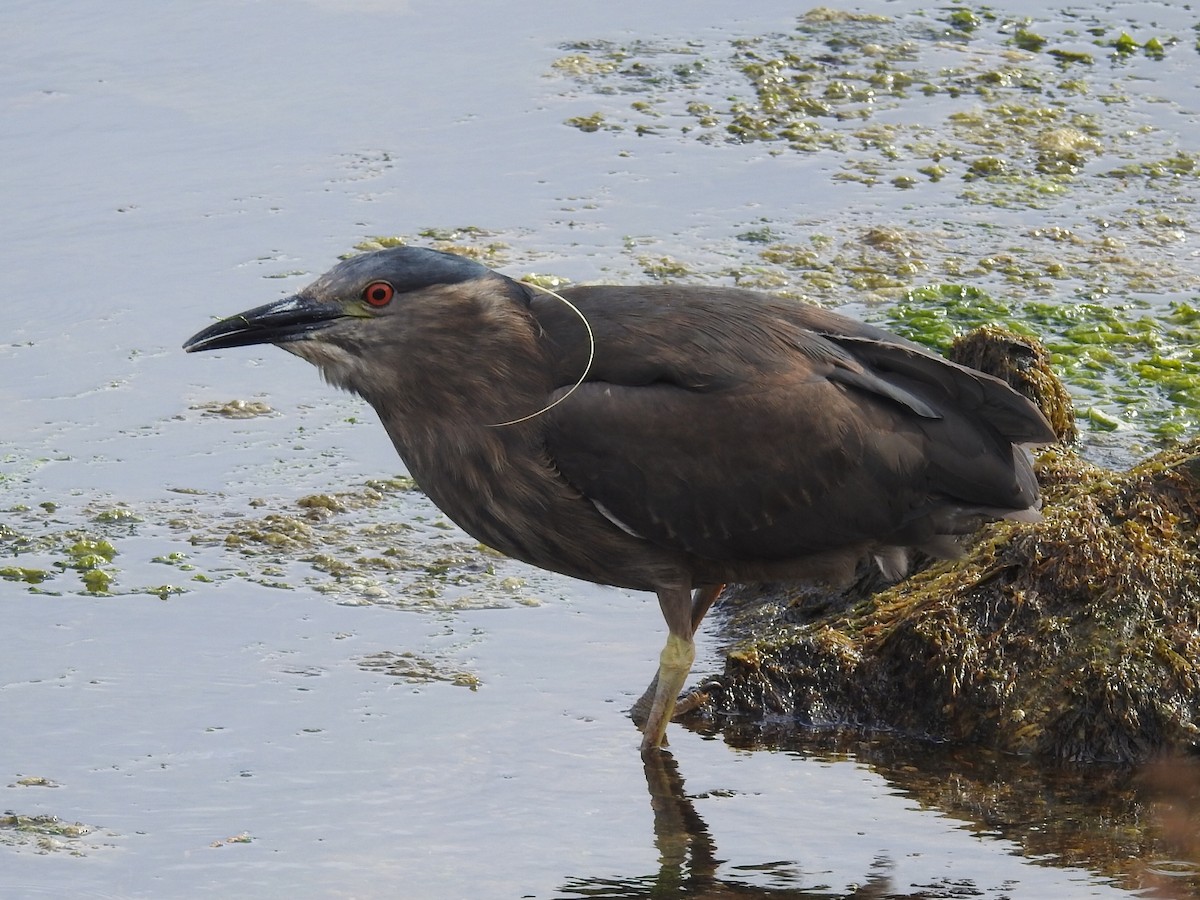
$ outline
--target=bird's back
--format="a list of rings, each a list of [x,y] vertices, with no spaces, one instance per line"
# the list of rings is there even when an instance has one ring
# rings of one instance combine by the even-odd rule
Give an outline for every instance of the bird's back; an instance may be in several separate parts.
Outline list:
[[[1052,441],[1049,426],[1033,406],[1001,381],[947,361],[887,332],[817,308],[749,291],[662,287],[577,287],[563,293],[590,322],[596,356],[584,384],[546,416],[546,445],[558,471],[621,528],[660,546],[726,567],[727,572],[785,568],[792,559],[800,570],[824,554],[885,553],[912,546],[945,553],[949,536],[970,530],[984,517],[1028,516],[1038,502],[1037,484],[1021,444]],[[532,303],[562,390],[574,383],[586,363],[587,335],[575,314],[548,297]]]

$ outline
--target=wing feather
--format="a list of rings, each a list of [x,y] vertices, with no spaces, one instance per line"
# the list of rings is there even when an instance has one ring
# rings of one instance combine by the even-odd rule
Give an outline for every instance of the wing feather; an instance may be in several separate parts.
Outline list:
[[[695,288],[573,288],[568,296],[587,316],[596,338],[596,357],[586,382],[543,418],[545,448],[561,474],[610,518],[654,543],[713,559],[780,560],[865,543],[920,545],[973,513],[1003,514],[1035,505],[1038,493],[1027,460],[1012,444],[1051,439],[1048,426],[1033,406],[1000,381],[949,362],[887,332],[814,308],[751,292]],[[562,387],[551,400],[577,379],[586,360],[585,334],[578,318],[547,300],[532,303]]]

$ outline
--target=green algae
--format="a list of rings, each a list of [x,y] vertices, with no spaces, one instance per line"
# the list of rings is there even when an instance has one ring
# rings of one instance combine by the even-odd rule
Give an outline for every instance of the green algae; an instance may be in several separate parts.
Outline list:
[[[53,564],[63,569],[73,569],[77,571],[86,592],[96,594],[107,594],[115,577],[115,571],[109,565],[117,554],[116,548],[108,540],[83,537],[65,548],[66,559],[57,561]],[[108,521],[101,518],[93,521]],[[126,521],[123,516],[119,521]]]
[[[361,252],[375,251],[423,241],[434,249],[466,256],[487,265],[504,265],[507,260],[508,244],[491,239],[493,233],[478,226],[469,225],[458,227],[429,227],[421,230],[413,237],[398,235],[376,235],[365,238],[354,245],[353,251],[340,255],[344,259]]]
[[[857,16],[817,9],[799,18],[793,32],[686,41],[576,42],[572,54],[612,64],[556,69],[579,104],[601,95],[609,141],[652,115],[657,139],[695,140],[712,149],[758,147],[771,157],[801,152],[824,161],[804,171],[818,178],[870,187],[878,227],[909,233],[904,256],[868,244],[862,227],[846,226],[841,212],[830,211],[833,246],[808,244],[812,224],[775,218],[734,224],[729,237],[667,254],[626,246],[630,276],[669,280],[716,281],[781,292],[826,305],[842,306],[944,349],[958,332],[990,322],[1045,339],[1079,407],[1083,431],[1133,446],[1190,434],[1196,429],[1196,325],[1171,325],[1175,309],[1196,303],[1197,265],[1184,249],[1200,229],[1194,215],[1200,204],[1197,152],[1172,133],[1172,117],[1191,112],[1169,93],[1179,71],[1170,56],[1181,37],[1098,12],[1050,13],[1035,26],[984,8],[955,5],[937,15]],[[1014,211],[1022,227],[991,226],[970,214],[973,208]],[[941,297],[943,287],[976,286],[990,296],[974,311],[965,300]],[[1046,310],[1056,306],[1080,318],[1073,327]],[[880,193],[902,191],[914,199],[892,202]]]
[[[14,566],[0,567],[0,578],[11,581],[20,581],[35,586],[52,577],[49,571],[42,569]]]
[[[172,552],[152,558],[151,562],[156,563],[170,565],[178,567],[182,571],[192,571],[196,568],[189,560],[189,556],[181,551],[172,551]]]
[[[111,508],[102,510],[93,517],[94,521],[107,524],[129,524],[136,523],[141,521],[140,517],[130,509],[124,506],[115,506]]]
[[[117,554],[117,550],[108,540],[102,539],[82,538],[67,548],[67,553],[72,559],[72,567],[80,569],[93,569],[112,561]]]
[[[420,610],[445,610],[501,607],[523,603],[523,583],[509,578],[498,570],[496,553],[463,536],[442,519],[412,511],[398,513],[389,501],[416,494],[411,478],[370,479],[361,489],[300,497],[289,506],[267,501],[275,509],[262,516],[200,522],[189,530],[188,541],[197,549],[216,547],[237,558],[244,567],[234,572],[209,573],[218,581],[241,578],[284,589],[307,587],[348,604],[368,603]]]
[[[238,420],[274,415],[275,411],[265,402],[236,399],[224,402],[214,401],[193,405],[190,409],[197,410],[206,415]]]
[[[1021,28],[1006,36],[1007,22],[960,7],[948,13],[952,31],[970,38],[971,54],[958,65],[945,65],[944,34],[919,16],[897,21],[883,16],[856,18],[809,14],[801,18],[794,34],[736,38],[725,47],[708,47],[709,64],[691,69],[688,78],[675,77],[682,58],[696,54],[695,45],[589,42],[573,45],[572,60],[592,59],[595,64],[556,68],[556,73],[606,96],[654,92],[654,102],[635,96],[624,119],[612,109],[568,118],[568,124],[587,131],[639,129],[639,115],[679,122],[679,133],[692,133],[709,144],[720,130],[727,141],[781,143],[799,152],[831,151],[850,157],[855,156],[845,123],[874,119],[881,111],[905,107],[917,94],[975,101],[969,110],[980,117],[965,131],[967,110],[953,109],[939,123],[921,115],[921,125],[888,124],[892,140],[874,146],[881,175],[892,165],[923,157],[936,164],[946,157],[960,163],[964,145],[988,145],[1004,151],[969,160],[958,171],[963,179],[1021,177],[1030,128],[1070,111],[1055,88],[1081,96],[1102,95],[1117,103],[1121,74],[1082,72],[1063,80],[1063,68],[1096,67],[1092,53],[1054,43],[1071,37],[1068,29],[1053,23],[1062,33],[1052,39]],[[1088,152],[1137,152],[1142,143],[1120,116],[1095,116],[1098,132]],[[1052,172],[1061,179],[1043,187],[1065,190],[1076,171],[1061,167]],[[845,159],[842,177],[862,178],[863,159]],[[909,187],[911,174],[893,174],[891,183]],[[990,194],[961,194],[983,203],[996,202]],[[824,47],[837,47],[837,59],[820,54]],[[669,134],[668,123],[659,122],[654,133]],[[1117,39],[1116,46],[1127,51],[1132,40]],[[999,127],[1005,122],[1022,126],[1016,131]],[[1036,203],[1037,192],[1024,195],[1026,202]]]
[[[353,490],[312,494],[292,499],[260,498],[250,503],[256,514],[234,514],[204,491],[171,491],[176,498],[139,505],[101,500],[81,507],[57,503],[55,520],[48,521],[43,507],[12,507],[0,527],[0,553],[14,560],[0,568],[1,580],[34,594],[76,594],[107,597],[153,596],[165,601],[203,587],[243,581],[282,590],[311,589],[350,606],[367,603],[434,612],[533,604],[524,582],[507,572],[501,557],[458,532],[429,506],[408,476],[373,478]],[[148,537],[164,534],[187,548],[141,554]],[[153,569],[173,568],[181,577],[165,579]],[[125,541],[136,542],[137,553],[122,549]],[[117,509],[121,515],[103,515]]]
[[[971,8],[959,7],[948,11],[947,22],[951,27],[959,31],[969,33],[981,27],[983,20]]]
[[[355,251],[368,252],[407,245],[407,240],[400,236],[389,235],[385,236],[372,236],[361,241],[354,246]]]
[[[224,838],[213,840],[208,846],[215,849],[225,846],[232,845],[251,844],[255,838],[248,832],[240,832]]]
[[[519,281],[551,290],[555,290],[570,284],[570,279],[555,274],[530,272],[522,275]]]
[[[551,68],[561,73],[576,77],[606,74],[616,71],[619,67],[620,61],[615,58],[596,58],[590,55],[582,53],[575,53],[558,58],[551,63]]]
[[[569,117],[564,123],[585,132],[595,132],[605,128],[613,128],[618,129],[622,126],[611,126],[607,125],[603,113],[599,112],[595,112],[588,115]]]
[[[1095,59],[1092,53],[1055,48],[1047,51],[1048,55],[1058,61],[1064,68],[1072,64],[1078,64],[1091,66],[1095,64]]]
[[[155,596],[164,601],[173,596],[180,595],[188,592],[188,589],[180,586],[169,584],[163,584],[161,585],[141,588],[139,592]]]
[[[24,814],[9,810],[0,815],[0,846],[25,850],[44,855],[59,852],[80,858],[112,844],[107,840],[115,836],[96,827],[79,822],[65,820],[51,814]],[[105,843],[99,845],[96,840],[102,837],[106,839]]]
[[[884,322],[899,333],[946,353],[957,335],[981,326],[999,325],[1023,335],[1039,338],[1049,349],[1053,367],[1069,386],[1087,389],[1089,423],[1104,430],[1136,426],[1164,440],[1200,432],[1200,331],[1193,320],[1191,304],[1170,304],[1165,308],[1116,308],[1098,303],[1001,302],[979,289],[964,285],[942,284],[915,289],[883,315]]]
[[[30,816],[15,814],[10,812],[0,815],[0,829],[33,835],[58,838],[79,838],[92,832],[91,827],[78,822],[70,823],[51,815],[40,815]]]
[[[483,684],[477,674],[455,665],[443,657],[433,658],[409,651],[402,652],[382,651],[359,658],[358,664],[363,670],[379,673],[412,684],[425,684],[439,682],[467,688],[474,692]]]
[[[646,254],[638,257],[638,261],[644,273],[654,279],[666,281],[686,278],[693,274],[687,264],[670,256],[653,256]]]
[[[1126,32],[1122,32],[1111,44],[1118,54],[1130,54],[1136,52],[1141,46]]]
[[[81,573],[81,579],[87,592],[97,594],[108,594],[115,576],[108,570],[97,568],[93,568]]]
[[[1012,44],[1022,50],[1036,53],[1042,50],[1047,44],[1047,38],[1025,28],[1020,28],[1015,31],[1011,40]]]

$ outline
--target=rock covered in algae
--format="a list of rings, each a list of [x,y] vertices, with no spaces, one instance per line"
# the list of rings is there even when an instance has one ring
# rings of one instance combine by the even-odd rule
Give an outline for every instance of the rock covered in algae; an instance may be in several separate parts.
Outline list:
[[[714,715],[790,720],[809,726],[883,729],[1051,759],[1131,763],[1200,743],[1200,437],[1166,450],[1125,472],[1113,472],[1086,463],[1060,445],[1043,452],[1036,464],[1045,499],[1040,523],[997,522],[979,532],[963,560],[935,562],[899,584],[883,587],[869,574],[841,593],[818,588],[738,588],[726,599],[724,630],[731,640],[723,676],[706,709]],[[1016,375],[1033,370],[1021,364]]]
[[[948,355],[952,361],[986,372],[1002,379],[1037,405],[1047,418],[1060,442],[1073,443],[1078,436],[1073,403],[1063,383],[1053,372],[1047,352],[1039,341],[995,325],[987,325],[961,335],[954,340]]]

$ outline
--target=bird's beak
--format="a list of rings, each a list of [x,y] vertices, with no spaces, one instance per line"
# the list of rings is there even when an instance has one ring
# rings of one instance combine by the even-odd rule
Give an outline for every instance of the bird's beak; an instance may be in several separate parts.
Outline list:
[[[281,344],[302,339],[346,316],[348,312],[342,304],[318,301],[301,293],[218,321],[189,338],[182,347],[186,352],[193,352],[266,343]]]

